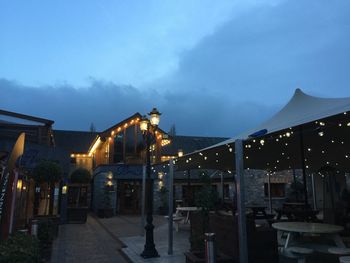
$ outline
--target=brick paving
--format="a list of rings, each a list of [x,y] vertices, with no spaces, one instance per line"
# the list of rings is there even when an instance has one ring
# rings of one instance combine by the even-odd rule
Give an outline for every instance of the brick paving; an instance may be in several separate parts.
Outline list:
[[[60,226],[58,238],[54,241],[51,259],[51,263],[59,263],[82,262],[87,263],[91,262],[112,263],[112,262],[123,263],[129,262],[121,252],[122,244],[118,239],[106,231],[102,225],[92,216],[88,216],[87,223],[85,224],[68,224]]]

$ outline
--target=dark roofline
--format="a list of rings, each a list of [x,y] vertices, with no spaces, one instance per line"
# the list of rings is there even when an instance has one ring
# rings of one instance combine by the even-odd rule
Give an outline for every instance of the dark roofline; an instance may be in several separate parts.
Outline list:
[[[220,137],[204,136],[194,136],[180,135],[170,136],[169,134],[169,137],[170,139],[175,137],[190,138],[195,139],[193,138],[204,139],[219,139],[226,140],[230,138],[225,137]]]
[[[0,109],[0,115],[4,115],[17,118],[23,119],[36,122],[42,123],[48,126],[51,126],[54,122],[54,121],[42,118],[32,116],[18,113],[13,112],[9,111],[3,110]]]

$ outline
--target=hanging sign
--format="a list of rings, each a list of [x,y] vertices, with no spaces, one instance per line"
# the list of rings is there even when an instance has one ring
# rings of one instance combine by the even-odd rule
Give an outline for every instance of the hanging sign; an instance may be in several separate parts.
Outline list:
[[[11,224],[11,216],[12,206],[14,202],[12,202],[13,196],[13,191],[16,191],[16,187],[13,187],[15,176],[14,172],[17,159],[23,154],[24,149],[25,133],[21,133],[16,142],[9,157],[6,162],[5,157],[1,162],[1,169],[0,192],[0,239],[2,240],[7,238],[9,233],[9,228]]]

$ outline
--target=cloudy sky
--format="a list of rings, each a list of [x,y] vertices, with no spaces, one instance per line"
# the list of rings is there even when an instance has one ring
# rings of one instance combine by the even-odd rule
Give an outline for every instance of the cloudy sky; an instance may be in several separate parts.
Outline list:
[[[13,1],[0,1],[0,108],[55,120],[55,129],[88,130],[92,121],[99,130],[103,130],[136,112],[145,113],[155,106],[162,112],[161,127],[166,130],[174,123],[179,134],[229,137],[254,126],[272,115],[284,105],[298,87],[310,95],[325,97],[350,97],[350,0],[239,0],[215,1],[205,0],[143,1],[139,0],[73,1]]]

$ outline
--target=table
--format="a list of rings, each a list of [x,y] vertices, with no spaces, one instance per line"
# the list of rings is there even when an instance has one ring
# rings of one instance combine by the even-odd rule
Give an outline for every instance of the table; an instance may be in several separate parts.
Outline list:
[[[303,234],[307,233],[312,234],[317,234],[327,236],[333,240],[337,247],[345,248],[346,247],[344,243],[338,233],[344,230],[342,226],[327,224],[320,223],[298,222],[280,222],[272,224],[272,227],[278,230],[283,231],[288,233],[285,245],[286,249],[295,237],[297,233]]]
[[[189,219],[189,216],[190,212],[197,211],[201,209],[197,207],[177,207],[176,210],[177,215],[180,212],[187,212],[186,218],[184,222],[184,223],[188,223]]]
[[[283,215],[284,215],[291,221],[317,221],[317,217],[316,216],[319,212],[319,210],[305,209],[295,209],[287,208],[283,208],[281,209],[275,209],[275,210],[277,214],[277,220],[280,220]]]

